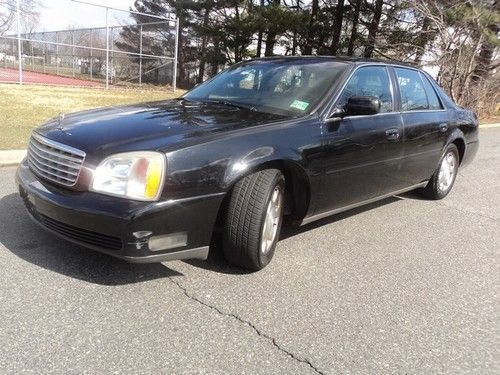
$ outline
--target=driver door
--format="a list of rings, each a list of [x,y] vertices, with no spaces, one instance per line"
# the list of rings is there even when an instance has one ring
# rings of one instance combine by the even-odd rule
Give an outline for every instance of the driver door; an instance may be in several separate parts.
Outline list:
[[[337,101],[335,108],[344,108],[350,96],[373,96],[379,98],[381,105],[380,113],[372,115],[348,115],[335,121],[323,123],[324,140],[322,154],[324,170],[321,198],[316,210],[317,214],[347,207],[404,188],[404,183],[399,177],[403,152],[403,123],[401,114],[395,111],[395,102],[393,93],[391,76],[387,67],[383,66],[368,66],[359,68],[353,73]]]

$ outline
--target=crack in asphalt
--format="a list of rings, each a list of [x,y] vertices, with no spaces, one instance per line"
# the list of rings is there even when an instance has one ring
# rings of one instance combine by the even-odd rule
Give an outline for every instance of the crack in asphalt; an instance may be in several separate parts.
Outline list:
[[[209,304],[203,301],[192,295],[188,292],[187,288],[182,285],[171,277],[168,277],[169,280],[182,291],[185,296],[194,301],[217,312],[220,315],[232,318],[248,326],[254,330],[257,334],[257,335],[266,339],[271,342],[273,346],[297,362],[305,364],[309,366],[315,373],[322,375],[326,374],[320,370],[312,364],[309,360],[305,359],[299,357],[293,353],[285,349],[278,344],[274,338],[266,334],[261,331],[252,323],[242,318],[235,314],[231,313],[227,313],[223,311],[217,307]]]

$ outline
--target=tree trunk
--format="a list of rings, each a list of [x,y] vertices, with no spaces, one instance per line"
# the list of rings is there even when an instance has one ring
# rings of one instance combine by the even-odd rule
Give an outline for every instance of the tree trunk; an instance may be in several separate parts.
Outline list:
[[[234,50],[235,62],[236,63],[242,60],[242,52],[241,47],[238,43],[234,46]],[[240,14],[239,9],[237,3],[234,8],[234,12],[238,25],[240,22]]]
[[[263,34],[262,30],[259,30],[258,33],[257,44],[256,57],[261,57],[262,44]]]
[[[205,73],[206,57],[206,48],[208,41],[207,35],[205,33],[208,26],[209,20],[209,16],[210,12],[208,4],[206,4],[206,7],[204,13],[203,22],[203,26],[204,34],[202,38],[202,43],[200,55],[200,62],[199,71],[197,79],[197,83],[199,83],[203,82]]]
[[[432,35],[430,33],[430,19],[426,16],[423,21],[420,35],[417,38],[416,44],[417,48],[414,62],[418,66],[421,64],[423,56],[425,52],[425,48],[431,39]]]
[[[494,44],[490,38],[486,38],[482,43],[479,54],[476,57],[476,66],[472,74],[472,81],[477,82],[484,78],[488,75],[492,61],[494,56],[495,48]],[[496,36],[500,31],[500,23],[496,23],[493,21],[489,26],[488,24],[488,29],[491,34]],[[495,0],[492,5],[492,11],[496,12],[500,12],[500,0]]]
[[[347,54],[349,56],[353,56],[355,43],[357,38],[357,27],[358,27],[360,11],[362,0],[356,0],[354,7],[354,11],[353,15],[351,33],[349,40]]]
[[[179,54],[178,52],[177,71],[178,78],[177,82],[180,87],[185,87],[186,79],[184,63],[184,52],[183,54],[184,46],[184,40],[182,32],[182,28],[183,24],[179,18],[179,27],[178,44],[178,48]]]
[[[274,52],[274,46],[276,42],[277,31],[275,26],[271,24],[268,30],[266,38],[266,41],[265,56],[273,56]],[[273,6],[279,6],[280,4],[280,0],[273,0]]]
[[[292,46],[291,51],[292,56],[295,56],[297,51],[297,32],[295,29],[293,32],[292,42]]]
[[[217,73],[218,75],[218,66],[215,62],[213,65],[212,63],[210,75],[212,77],[216,75]]]
[[[268,32],[267,35],[266,39],[265,56],[273,56],[274,47],[276,40],[275,41],[276,35],[276,33],[272,27]]]
[[[365,47],[364,58],[371,58],[372,55],[375,48],[376,37],[379,29],[379,25],[382,13],[382,11],[384,0],[376,0],[373,16],[372,20],[368,27],[368,34],[367,43]]]
[[[310,55],[312,54],[314,34],[314,28],[317,17],[318,11],[319,13],[319,0],[312,0],[312,5],[308,28],[307,33],[307,38],[303,53],[305,55]]]
[[[342,28],[344,4],[344,0],[338,0],[335,12],[334,23],[333,28],[332,39],[332,43],[330,48],[330,52],[332,55],[336,55],[338,51],[340,39]]]
[[[256,57],[261,57],[262,45],[263,38],[262,21],[262,15],[261,13],[265,4],[265,2],[264,0],[260,0],[260,6],[259,11],[260,13],[259,17],[261,20],[259,24],[258,36],[257,41],[257,46]]]

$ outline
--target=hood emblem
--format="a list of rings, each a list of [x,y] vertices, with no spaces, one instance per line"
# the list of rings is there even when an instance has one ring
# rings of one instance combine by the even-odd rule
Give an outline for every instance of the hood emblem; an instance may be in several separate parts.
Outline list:
[[[58,120],[58,124],[57,129],[69,135],[71,135],[71,133],[64,129],[62,123],[65,117],[65,114],[62,112],[60,112],[57,118]]]

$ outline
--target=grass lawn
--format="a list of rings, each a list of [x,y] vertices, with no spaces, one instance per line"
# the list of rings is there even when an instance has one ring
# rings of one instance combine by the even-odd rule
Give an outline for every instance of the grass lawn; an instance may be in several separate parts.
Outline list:
[[[168,88],[163,91],[156,89],[112,89],[108,90],[93,88],[82,88],[27,85],[22,86],[11,84],[0,84],[0,150],[26,148],[31,130],[50,118],[56,116],[61,112],[68,113],[81,110],[120,104],[125,104],[166,99],[176,97],[183,93],[180,89],[174,95]]]

